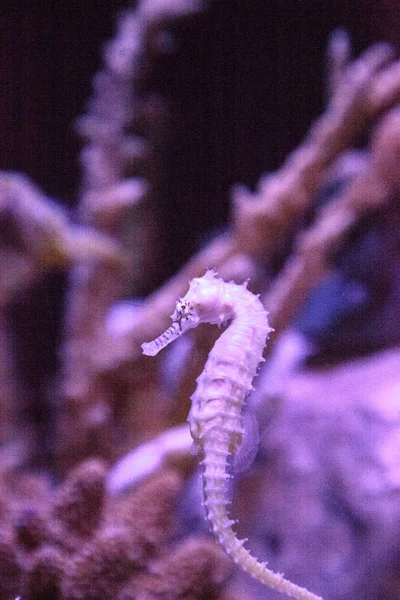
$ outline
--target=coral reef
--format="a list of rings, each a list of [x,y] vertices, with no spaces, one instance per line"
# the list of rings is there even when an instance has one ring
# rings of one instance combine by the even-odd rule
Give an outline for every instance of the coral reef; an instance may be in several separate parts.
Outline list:
[[[259,296],[274,330],[246,408],[247,417],[260,425],[260,448],[252,465],[226,484],[239,538],[249,537],[248,547],[273,570],[330,600],[394,600],[399,594],[399,396],[400,286],[399,205],[400,63],[391,44],[374,43],[353,60],[348,33],[336,29],[329,38],[326,71],[326,105],[318,118],[299,107],[313,122],[301,143],[270,173],[253,172],[252,182],[231,187],[230,216],[227,220],[218,183],[210,200],[196,179],[198,171],[184,152],[175,157],[178,138],[191,145],[194,164],[207,151],[213,161],[219,149],[221,128],[206,139],[206,113],[195,112],[210,93],[209,82],[231,94],[230,78],[209,71],[202,52],[217,32],[224,64],[244,49],[232,47],[238,37],[224,23],[225,2],[188,0],[140,0],[128,3],[118,16],[114,36],[105,46],[85,114],[75,121],[81,140],[81,182],[77,210],[65,208],[33,182],[34,177],[2,169],[0,177],[0,594],[3,600],[209,600],[250,600],[277,596],[238,570],[215,542],[204,519],[201,482],[187,422],[190,397],[218,333],[206,324],[179,340],[160,357],[143,358],[140,346],[164,332],[177,299],[187,291],[188,282],[213,267],[235,289],[250,279],[249,290]],[[185,81],[192,63],[202,74],[195,99]],[[191,224],[194,230],[178,235],[182,223]],[[182,167],[186,162],[192,178],[189,186]],[[258,2],[242,4],[250,14]],[[182,176],[180,189],[168,179]],[[239,149],[245,163],[252,151]],[[186,70],[180,61],[189,49]],[[208,230],[200,232],[200,215]],[[63,297],[56,309],[55,293]]]
[[[141,597],[146,598],[219,598],[232,569],[229,561],[211,540],[199,538],[174,541],[178,533],[173,523],[173,511],[185,480],[182,463],[163,467],[153,476],[121,499],[107,496],[105,486],[107,470],[103,462],[93,459],[82,463],[69,475],[61,486],[51,493],[49,481],[39,495],[24,496],[22,488],[19,496],[8,481],[8,475],[3,473],[3,496],[0,583],[1,596],[5,600],[19,595],[24,598],[100,599]],[[35,486],[35,480],[27,482],[26,488]]]

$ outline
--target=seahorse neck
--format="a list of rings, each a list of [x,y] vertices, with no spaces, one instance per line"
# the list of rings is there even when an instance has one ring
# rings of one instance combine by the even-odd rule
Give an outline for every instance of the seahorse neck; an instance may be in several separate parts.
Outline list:
[[[238,352],[233,352],[232,356],[235,356],[235,361],[239,361],[243,367],[247,367],[250,373],[252,371],[251,380],[255,374],[258,364],[262,359],[262,355],[268,334],[271,330],[268,323],[267,314],[259,299],[243,287],[239,288],[240,295],[236,286],[235,294],[229,295],[229,284],[226,284],[228,288],[227,291],[227,297],[231,304],[231,317],[226,329],[217,340],[210,354],[210,357],[221,356],[228,357],[232,349],[236,346],[238,347]]]

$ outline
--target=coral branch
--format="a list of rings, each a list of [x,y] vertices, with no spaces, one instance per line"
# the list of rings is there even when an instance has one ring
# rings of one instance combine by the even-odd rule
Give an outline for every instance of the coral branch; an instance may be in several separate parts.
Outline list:
[[[146,337],[153,338],[166,327],[171,306],[170,298],[183,294],[187,281],[200,274],[208,267],[218,268],[235,254],[244,252],[252,257],[268,262],[281,244],[285,234],[296,218],[304,214],[327,174],[328,169],[339,154],[351,145],[356,137],[384,111],[397,102],[400,96],[400,81],[399,62],[391,62],[393,51],[389,45],[377,44],[368,50],[357,60],[348,64],[341,74],[325,112],[311,127],[304,141],[297,150],[290,154],[279,171],[261,178],[256,193],[252,194],[240,185],[233,190],[233,220],[231,232],[220,236],[191,259],[175,276],[156,292],[149,296],[138,319],[132,326],[129,336],[131,340],[131,359],[139,356],[139,347]]]
[[[333,252],[358,220],[369,211],[373,210],[388,199],[387,189],[372,171],[369,163],[366,170],[357,176],[344,193],[321,210],[314,224],[305,232],[300,234],[297,241],[295,250],[288,260],[282,272],[272,285],[263,298],[263,303],[269,307],[271,322],[278,333],[288,326],[303,304],[309,293],[323,278],[329,270],[329,258]]]
[[[343,79],[343,76],[350,59],[351,49],[350,39],[347,33],[344,29],[335,29],[330,35],[328,40],[327,55],[327,69],[328,73],[327,78],[327,89],[329,98],[336,93],[338,87]]]
[[[23,175],[5,172],[0,172],[0,227],[2,231],[0,277],[0,305],[6,304],[22,288],[29,284],[42,272],[56,268],[65,268],[80,260],[101,261],[117,265],[122,263],[122,256],[118,245],[106,235],[102,235],[88,227],[79,227],[71,223],[67,212],[47,197]]]
[[[329,261],[331,256],[357,221],[367,214],[374,211],[387,201],[400,185],[400,174],[397,167],[398,146],[398,138],[400,127],[399,109],[392,109],[377,126],[372,137],[370,158],[362,170],[338,197],[334,199],[318,213],[314,223],[307,231],[300,234],[294,251],[288,260],[281,274],[274,282],[263,298],[263,302],[269,308],[271,322],[278,333],[288,326],[310,292],[325,276],[330,267]]]
[[[78,128],[86,143],[81,156],[83,171],[83,188],[79,214],[83,222],[92,224],[100,231],[112,236],[124,252],[125,265],[118,269],[100,263],[90,264],[83,262],[72,271],[67,303],[66,340],[64,355],[64,382],[62,394],[66,400],[60,419],[58,449],[59,463],[64,469],[93,452],[108,457],[112,454],[115,419],[124,413],[119,403],[132,408],[121,426],[125,430],[128,446],[134,444],[134,428],[128,427],[140,412],[136,408],[153,398],[153,406],[161,396],[153,369],[146,381],[120,373],[118,378],[122,399],[118,398],[104,364],[104,354],[97,350],[107,344],[107,316],[112,306],[129,294],[141,295],[146,292],[160,275],[161,231],[157,203],[162,175],[162,159],[167,117],[166,107],[152,87],[151,74],[156,59],[164,52],[162,40],[167,34],[165,25],[193,14],[201,7],[198,2],[164,1],[156,4],[142,0],[126,10],[119,18],[114,38],[105,46],[104,67],[95,77],[93,95],[89,103],[87,114],[78,121]],[[138,387],[143,393],[136,403],[131,402]],[[166,424],[162,420],[151,432],[152,436]]]
[[[341,152],[349,146],[357,135],[386,107],[386,102],[395,102],[400,92],[400,79],[391,80],[392,85],[384,88],[386,93],[378,97],[376,87],[385,72],[382,67],[389,61],[392,51],[388,45],[375,45],[364,53],[361,58],[348,66],[328,105],[326,112],[313,124],[303,143],[296,151],[289,155],[281,169],[275,174],[268,176],[261,180],[257,194],[252,194],[239,187],[234,194],[234,231],[240,248],[256,257],[265,258],[277,247],[282,235],[295,218],[302,214],[311,201],[326,174],[326,170]],[[386,71],[394,69],[391,64]]]

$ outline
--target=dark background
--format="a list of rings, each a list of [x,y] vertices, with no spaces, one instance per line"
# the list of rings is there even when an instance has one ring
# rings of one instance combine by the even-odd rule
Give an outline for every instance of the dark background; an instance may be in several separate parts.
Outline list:
[[[197,19],[179,28],[179,46],[177,52],[168,58],[159,74],[155,73],[154,83],[171,101],[172,110],[171,151],[169,169],[180,176],[184,185],[192,188],[193,210],[202,217],[195,204],[201,196],[205,202],[219,202],[231,184],[239,180],[254,185],[262,171],[277,168],[287,153],[297,145],[323,106],[324,55],[328,33],[337,26],[345,27],[350,33],[356,54],[376,40],[397,41],[400,19],[397,2],[300,1],[230,0],[211,2],[207,11]],[[0,168],[26,172],[49,194],[70,204],[76,203],[79,184],[78,140],[73,129],[74,119],[83,112],[91,90],[91,77],[101,65],[101,44],[112,35],[115,15],[126,3],[107,0],[63,3],[51,2],[33,3],[21,0],[16,7],[3,2],[0,11],[0,111],[1,115]],[[216,206],[218,220],[223,219]],[[226,212],[226,200],[221,202]]]

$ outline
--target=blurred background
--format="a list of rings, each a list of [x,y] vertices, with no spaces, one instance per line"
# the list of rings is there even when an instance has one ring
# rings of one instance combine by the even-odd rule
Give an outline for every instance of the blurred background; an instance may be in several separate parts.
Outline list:
[[[388,41],[398,53],[400,34],[400,10],[395,0],[332,1],[211,0],[187,18],[169,18],[147,31],[138,74],[131,75],[136,94],[122,139],[144,140],[152,150],[122,168],[112,185],[145,176],[153,187],[141,207],[123,206],[120,224],[106,198],[112,186],[92,184],[96,174],[95,157],[83,154],[76,123],[82,114],[102,113],[101,86],[93,93],[93,79],[109,58],[106,42],[116,33],[116,19],[127,4],[110,0],[61,3],[23,1],[0,7],[0,170],[26,174],[43,193],[39,201],[54,200],[68,210],[60,228],[78,249],[66,258],[52,237],[49,243],[35,193],[31,216],[15,215],[7,203],[21,189],[5,176],[0,182],[2,248],[1,283],[6,282],[8,258],[14,252],[39,265],[37,277],[30,272],[10,300],[0,296],[0,342],[2,346],[0,479],[6,492],[0,494],[0,575],[15,567],[15,578],[7,586],[0,581],[0,596],[10,600],[26,589],[26,599],[248,600],[279,597],[243,575],[233,576],[213,545],[184,547],[186,536],[207,534],[201,506],[201,491],[193,457],[169,456],[162,433],[185,422],[194,383],[215,337],[207,330],[153,362],[138,355],[138,344],[147,339],[147,328],[161,330],[175,297],[172,277],[192,255],[236,225],[231,187],[243,183],[263,203],[263,174],[278,170],[328,104],[327,43],[334,29],[347,30],[355,59],[375,42]],[[261,430],[260,452],[250,470],[237,476],[233,512],[256,555],[271,559],[271,567],[333,600],[394,600],[399,598],[399,401],[400,281],[398,135],[400,120],[395,110],[376,146],[370,138],[380,111],[345,145],[357,150],[326,172],[307,209],[277,232],[282,238],[270,254],[257,257],[257,247],[236,264],[221,264],[227,278],[250,279],[265,301],[270,284],[285,278],[286,258],[296,254],[296,235],[312,226],[359,175],[390,173],[394,183],[370,192],[377,212],[360,212],[326,255],[321,249],[327,272],[306,301],[293,299],[294,311],[270,342],[269,355],[252,402]],[[129,452],[145,443],[144,475],[156,478],[155,487],[143,485]],[[117,491],[107,481],[109,466],[126,455],[126,480]],[[170,592],[160,590],[151,570],[156,559],[171,576]],[[120,509],[123,533],[109,557],[110,524]],[[131,484],[140,494],[119,507],[111,497],[114,492],[128,492]],[[117,584],[108,581],[109,567],[121,561],[127,567]],[[80,256],[75,224],[92,226]],[[134,528],[141,521],[156,526],[155,542]],[[132,535],[141,558],[126,557],[122,549]],[[160,516],[143,517],[141,508],[164,502]],[[187,564],[187,592],[178,591],[182,564]],[[163,6],[162,0],[129,3],[129,8]],[[103,589],[94,587],[101,561],[105,560]],[[86,149],[99,132],[86,123]],[[38,216],[38,234],[24,238],[29,226]],[[117,262],[123,245],[133,263]],[[121,591],[132,575],[133,564],[140,579]],[[178,548],[176,563],[166,561],[171,547]],[[144,299],[165,283],[166,293]],[[108,245],[102,234],[116,240],[118,248]],[[148,591],[154,595],[137,595],[136,585]],[[91,564],[80,554],[84,542]],[[169,527],[172,512],[180,524]],[[200,569],[199,555],[210,558]],[[181,8],[185,1],[166,2]]]
[[[180,28],[176,51],[160,58],[152,74],[151,86],[166,97],[171,116],[165,160],[164,218],[170,232],[163,273],[166,278],[193,252],[201,234],[224,225],[229,212],[229,190],[232,184],[242,182],[254,187],[261,173],[278,168],[287,154],[297,146],[323,107],[324,97],[326,47],[329,34],[338,27],[345,28],[351,37],[355,55],[376,41],[399,42],[400,16],[396,2],[364,0],[356,3],[315,1],[266,3],[261,0],[246,2],[220,0],[208,3],[207,9],[189,22],[172,25]],[[23,1],[12,7],[3,6],[0,13],[2,67],[0,105],[2,117],[2,134],[0,142],[0,168],[26,172],[48,194],[71,206],[76,204],[80,187],[79,142],[73,126],[75,119],[84,112],[91,88],[92,77],[101,65],[101,48],[115,29],[115,18],[125,2],[87,0],[85,4],[70,2],[67,9],[54,2],[40,2],[33,10],[30,3]]]

